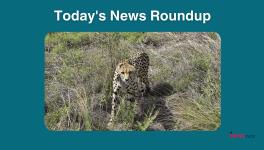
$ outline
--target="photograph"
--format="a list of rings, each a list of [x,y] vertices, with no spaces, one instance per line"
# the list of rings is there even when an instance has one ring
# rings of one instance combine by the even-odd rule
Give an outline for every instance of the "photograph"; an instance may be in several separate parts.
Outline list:
[[[43,104],[44,114],[44,123],[46,128],[51,131],[216,131],[221,125],[221,39],[219,34],[215,32],[50,32],[46,34],[44,41],[45,60],[44,77],[45,95]]]

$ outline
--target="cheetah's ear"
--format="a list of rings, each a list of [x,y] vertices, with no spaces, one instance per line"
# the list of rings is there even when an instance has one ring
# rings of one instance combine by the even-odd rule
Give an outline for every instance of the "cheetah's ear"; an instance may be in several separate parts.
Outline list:
[[[129,59],[127,60],[128,64],[133,65],[132,61],[133,60]]]

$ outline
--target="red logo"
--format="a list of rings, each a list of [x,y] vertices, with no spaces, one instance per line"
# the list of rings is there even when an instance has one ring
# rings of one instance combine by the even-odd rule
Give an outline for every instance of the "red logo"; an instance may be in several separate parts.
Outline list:
[[[229,134],[229,138],[243,139],[248,138],[255,138],[255,135],[253,134],[237,133],[233,133],[232,130]]]

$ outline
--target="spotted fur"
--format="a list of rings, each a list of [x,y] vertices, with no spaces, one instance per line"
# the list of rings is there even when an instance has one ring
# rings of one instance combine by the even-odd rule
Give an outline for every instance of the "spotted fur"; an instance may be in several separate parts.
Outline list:
[[[150,89],[149,84],[148,77],[149,59],[148,55],[144,52],[140,52],[135,56],[127,60],[124,60],[119,63],[116,68],[113,80],[113,86],[112,103],[112,107],[110,120],[108,125],[111,126],[115,115],[116,108],[116,104],[120,102],[118,96],[123,95],[129,95],[131,96],[140,103],[141,100],[142,102],[143,95],[144,93],[148,93]]]

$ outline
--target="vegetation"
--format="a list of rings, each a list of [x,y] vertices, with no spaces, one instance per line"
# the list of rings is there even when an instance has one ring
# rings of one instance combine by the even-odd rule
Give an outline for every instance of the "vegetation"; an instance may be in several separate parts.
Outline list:
[[[100,33],[85,33],[80,32],[76,33],[61,32],[59,33],[48,33],[45,39],[45,123],[47,128],[51,130],[137,130],[143,131],[148,130],[216,130],[220,125],[221,107],[220,94],[220,38],[218,34],[214,33],[158,33],[152,32],[148,33],[144,32]],[[109,121],[113,74],[117,63],[121,60],[129,57],[137,52],[142,50],[149,54],[150,62],[149,78],[151,83],[152,91],[150,95],[144,97],[144,101],[142,105],[143,111],[143,118],[136,120],[135,108],[137,110],[140,104],[128,102],[124,96],[121,101],[114,122],[114,127],[110,129],[106,126]]]

